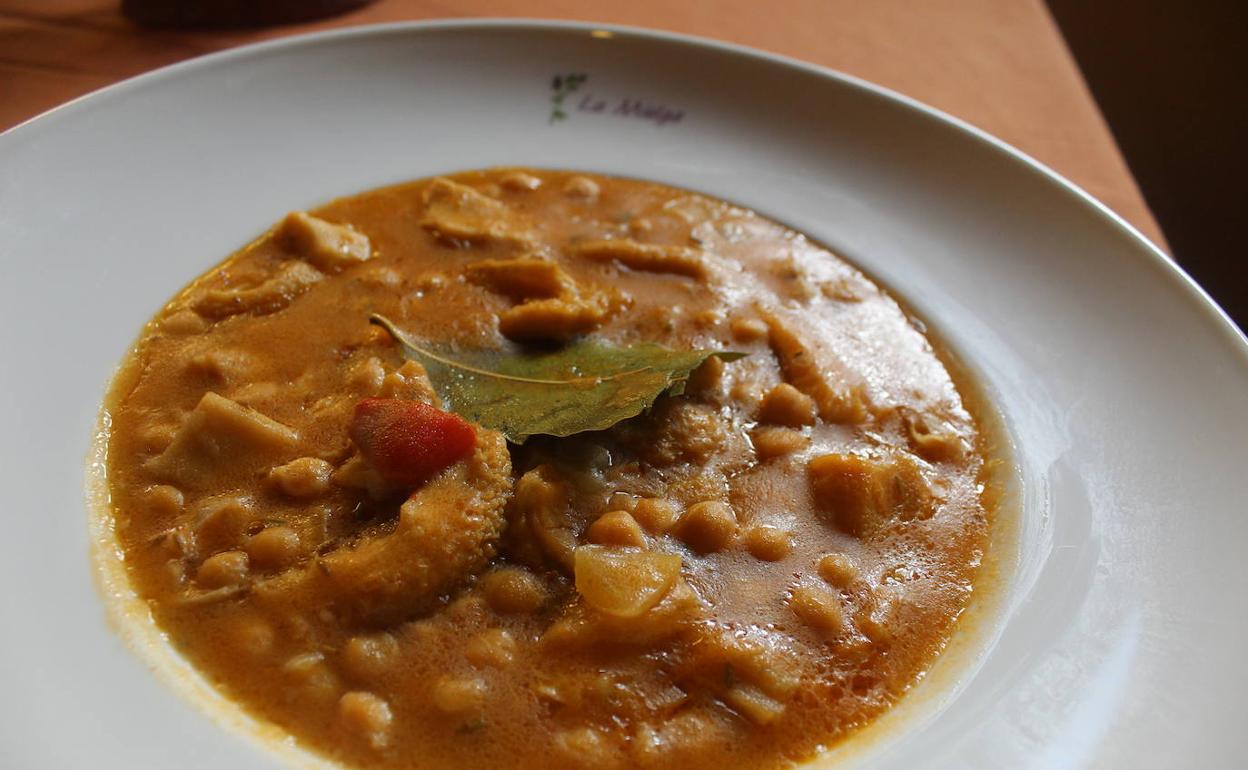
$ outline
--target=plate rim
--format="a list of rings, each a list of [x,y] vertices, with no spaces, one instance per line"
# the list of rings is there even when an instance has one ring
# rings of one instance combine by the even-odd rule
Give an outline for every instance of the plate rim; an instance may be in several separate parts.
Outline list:
[[[907,97],[861,79],[804,62],[742,46],[677,34],[627,27],[576,22],[519,21],[510,18],[461,22],[406,22],[362,26],[301,35],[231,49],[155,70],[83,96],[0,134],[0,157],[15,149],[20,153],[24,140],[39,137],[39,129],[24,128],[43,118],[41,125],[54,129],[60,120],[80,120],[94,109],[112,109],[116,101],[151,85],[168,84],[163,78],[176,78],[203,72],[195,67],[217,67],[249,61],[341,42],[367,46],[369,38],[411,35],[414,41],[442,33],[502,28],[515,29],[519,34],[570,33],[604,30],[630,35],[638,42],[655,41],[691,47],[692,52],[739,54],[738,61],[757,67],[784,66],[791,75],[814,74],[826,78],[830,87],[844,87],[868,101],[916,110],[909,115],[951,138],[979,139],[979,148],[999,156],[1007,168],[1024,170],[1057,185],[1055,201],[1064,199],[1076,207],[1067,210],[1067,216],[1088,216],[1085,226],[1115,239],[1106,248],[1131,252],[1129,260],[1139,256],[1136,241],[1142,241],[1154,269],[1161,271],[1157,297],[1169,307],[1191,310],[1192,328],[1217,341],[1215,350],[1219,360],[1244,372],[1248,341],[1210,297],[1175,262],[1131,225],[1069,180],[1008,144],[967,123]],[[1175,280],[1188,286],[1184,294],[1196,307],[1170,304]],[[1216,334],[1204,324],[1221,317],[1223,334]],[[1119,229],[1105,230],[1104,216]],[[201,708],[199,713],[213,719],[211,713]],[[782,75],[786,69],[772,69]],[[16,132],[16,146],[10,141]],[[247,738],[247,730],[237,732]]]
[[[324,42],[398,34],[433,34],[442,32],[512,29],[519,32],[590,33],[596,31],[706,50],[830,79],[865,95],[903,106],[987,146],[1036,175],[1133,242],[1152,270],[1158,271],[1207,322],[1211,322],[1240,365],[1248,368],[1248,336],[1210,294],[1170,255],[1126,219],[1076,183],[1029,154],[968,121],[898,91],[836,69],[746,45],[701,36],[630,25],[529,17],[485,17],[468,19],[427,19],[356,25],[292,35],[229,48],[160,67],[83,94],[0,132],[0,154],[52,122],[67,120],[110,99],[192,72],[235,60],[268,55],[287,49],[315,46]]]

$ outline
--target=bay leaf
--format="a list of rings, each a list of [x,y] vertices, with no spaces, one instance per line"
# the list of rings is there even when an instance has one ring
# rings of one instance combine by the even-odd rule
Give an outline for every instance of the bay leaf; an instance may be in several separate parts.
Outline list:
[[[675,350],[653,343],[621,347],[585,337],[553,351],[481,350],[451,350],[413,338],[381,315],[373,315],[369,320],[387,330],[400,344],[406,357],[422,363],[446,408],[476,423],[503,433],[512,443],[522,443],[531,435],[569,436],[581,432],[603,430],[646,411],[660,394],[680,395],[691,372],[712,355],[729,362],[744,357],[744,353],[708,350]]]

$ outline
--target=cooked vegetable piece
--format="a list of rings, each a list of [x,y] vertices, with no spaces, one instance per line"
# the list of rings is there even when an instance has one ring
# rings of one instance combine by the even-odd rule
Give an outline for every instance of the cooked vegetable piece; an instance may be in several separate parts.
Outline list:
[[[629,240],[601,240],[578,243],[569,249],[575,256],[597,261],[615,261],[634,270],[657,273],[670,273],[702,280],[709,274],[704,255],[693,249],[682,247],[644,244]]]
[[[868,414],[861,386],[856,377],[848,373],[844,365],[826,343],[820,342],[797,330],[798,322],[790,316],[770,314],[765,317],[769,328],[769,342],[785,377],[796,390],[812,398],[821,418],[830,422],[855,424],[864,421]]]
[[[633,548],[587,545],[575,549],[575,580],[577,590],[589,605],[595,609],[615,617],[630,618],[636,617],[657,605],[671,589],[680,574],[681,558],[674,554],[647,552]]]
[[[264,315],[277,312],[289,306],[294,299],[322,280],[325,275],[309,264],[299,261],[291,261],[282,265],[273,276],[253,287],[205,290],[191,300],[191,308],[201,316],[208,319],[217,320],[240,314]]]
[[[355,408],[350,430],[351,437],[363,455],[380,473],[384,480],[399,487],[417,487],[470,453],[476,441],[476,434],[471,425],[460,417],[420,402],[395,399],[369,398],[359,402]]]
[[[913,460],[900,455],[886,458],[875,458],[852,454],[829,454],[812,459],[808,466],[813,496],[820,508],[829,514],[842,529],[853,535],[870,536],[892,522],[926,517],[931,514],[931,492]]]

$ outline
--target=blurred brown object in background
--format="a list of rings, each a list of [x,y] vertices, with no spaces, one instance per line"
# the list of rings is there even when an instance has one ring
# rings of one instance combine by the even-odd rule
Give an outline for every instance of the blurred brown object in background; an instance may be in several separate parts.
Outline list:
[[[300,22],[336,15],[368,4],[374,0],[122,0],[122,13],[131,21],[145,27],[171,28],[264,26]]]
[[[1248,70],[1248,3],[1232,0],[1047,0],[1123,153],[1167,239],[1174,257],[1219,303],[1244,330],[1248,330],[1248,255],[1244,247],[1244,187],[1248,174],[1248,105],[1243,82]]]

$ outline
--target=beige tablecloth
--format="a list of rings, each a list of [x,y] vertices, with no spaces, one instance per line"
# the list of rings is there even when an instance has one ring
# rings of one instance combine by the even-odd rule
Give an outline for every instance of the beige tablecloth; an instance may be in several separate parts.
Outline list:
[[[658,28],[745,44],[838,69],[907,94],[985,129],[1052,167],[1092,193],[1159,244],[1163,238],[1042,0],[630,0],[382,0],[343,16],[314,23],[256,30],[173,32],[139,30],[119,15],[119,0],[0,0],[0,130],[78,95],[162,65],[246,42],[334,27],[387,21],[454,17],[515,16],[586,20]]]

